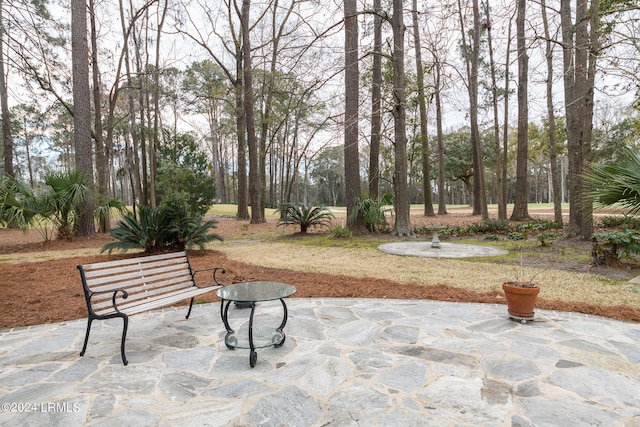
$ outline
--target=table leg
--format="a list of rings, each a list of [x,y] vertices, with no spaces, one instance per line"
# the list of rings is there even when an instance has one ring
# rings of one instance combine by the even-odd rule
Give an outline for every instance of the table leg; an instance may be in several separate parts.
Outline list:
[[[273,340],[275,349],[280,347],[285,343],[286,336],[283,330],[287,322],[288,317],[288,313],[286,305],[284,299],[279,299],[283,307],[283,317],[282,321],[280,325],[276,330],[282,337],[274,336]]]
[[[252,368],[255,367],[257,360],[257,353],[255,350],[253,339],[253,321],[256,304],[253,301],[251,304],[251,311],[249,320],[248,333],[249,342],[250,350],[250,365]]]
[[[225,305],[223,300],[221,300],[221,317],[224,325],[227,332],[225,336],[225,344],[228,349],[234,350],[237,345],[237,337],[235,336],[235,332],[230,326],[228,322],[228,311],[231,301],[227,301]]]

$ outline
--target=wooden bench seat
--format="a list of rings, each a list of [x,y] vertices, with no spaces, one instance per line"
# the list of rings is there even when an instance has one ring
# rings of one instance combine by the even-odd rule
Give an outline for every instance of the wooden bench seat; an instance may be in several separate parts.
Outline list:
[[[129,316],[134,314],[168,306],[187,299],[191,299],[186,317],[189,318],[195,297],[215,290],[223,286],[216,277],[217,272],[226,273],[222,267],[216,267],[200,270],[192,270],[186,251],[166,254],[132,258],[115,261],[82,265],[78,265],[88,310],[88,323],[83,348],[80,355],[84,355],[87,345],[92,322],[96,319],[100,320],[121,317],[124,323],[121,344],[121,353],[124,366],[128,363],[125,354],[125,343]],[[195,281],[195,274],[208,271],[212,275],[205,286],[198,286]]]

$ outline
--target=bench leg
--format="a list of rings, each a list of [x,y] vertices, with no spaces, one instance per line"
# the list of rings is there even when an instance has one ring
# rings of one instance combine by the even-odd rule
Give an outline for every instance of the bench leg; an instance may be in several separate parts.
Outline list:
[[[128,362],[125,355],[125,344],[126,336],[128,328],[128,318],[127,314],[122,316],[123,320],[123,331],[121,343],[121,354],[123,362],[125,366],[129,363]]]
[[[82,350],[80,353],[80,356],[84,356],[87,347],[88,341],[89,336],[92,323],[93,320],[95,320],[91,317],[88,318],[87,328],[85,336],[84,343]]]
[[[187,315],[186,314],[186,319],[190,319],[189,318],[191,312],[195,297],[191,298],[191,299]]]

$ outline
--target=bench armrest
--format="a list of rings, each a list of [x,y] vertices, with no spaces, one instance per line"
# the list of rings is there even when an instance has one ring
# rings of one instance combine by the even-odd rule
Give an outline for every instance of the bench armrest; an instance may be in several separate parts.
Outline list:
[[[100,291],[91,291],[91,293],[89,297],[89,303],[91,303],[91,299],[94,295],[99,294],[107,294],[112,293],[112,303],[114,310],[118,313],[120,313],[120,309],[119,311],[116,300],[118,293],[121,293],[123,299],[127,299],[128,297],[128,293],[126,290],[122,289],[114,289],[116,290]]]
[[[212,267],[210,268],[202,269],[198,270],[194,270],[193,272],[194,284],[195,282],[195,277],[197,273],[208,272],[212,272],[211,277],[213,283],[208,284],[203,286],[195,285],[200,288],[217,286],[218,288],[225,285],[219,281],[217,277],[217,273],[221,271],[221,275],[226,273],[226,269],[219,267]]]

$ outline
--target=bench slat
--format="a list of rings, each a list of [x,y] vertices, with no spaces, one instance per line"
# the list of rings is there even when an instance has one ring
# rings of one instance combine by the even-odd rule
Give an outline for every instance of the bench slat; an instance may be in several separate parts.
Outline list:
[[[191,276],[189,270],[183,270],[173,271],[169,271],[164,274],[149,275],[141,274],[121,276],[115,276],[110,279],[109,283],[104,283],[96,287],[89,286],[91,291],[96,292],[109,291],[122,288],[125,283],[127,288],[134,288],[138,286],[146,284],[150,286],[154,283],[161,283],[165,281],[178,280],[191,280]]]
[[[195,289],[200,289],[195,287],[189,282],[183,282],[170,286],[166,286],[156,289],[134,293],[129,293],[129,297],[125,299],[121,297],[120,293],[116,299],[116,304],[120,307],[135,305],[137,301],[152,298],[162,298],[162,294],[169,294],[176,291],[183,290],[189,290],[193,287]],[[97,300],[96,297],[93,298],[94,302],[92,305],[95,309],[100,309],[107,306],[112,307],[112,294],[104,294],[100,296],[107,296],[101,300]]]
[[[129,265],[136,265],[142,263],[148,263],[163,260],[168,262],[172,259],[187,259],[187,255],[185,251],[181,252],[171,253],[166,254],[129,258],[120,260],[103,262],[83,265],[85,272],[107,268]]]
[[[103,269],[99,271],[94,271],[90,273],[85,272],[85,276],[88,286],[95,287],[109,282],[126,281],[134,277],[151,276],[171,271],[189,271],[189,265],[185,262],[178,264],[165,264],[155,263],[147,265],[137,265],[121,268]]]
[[[131,315],[167,306],[189,298],[197,296],[211,291],[211,289],[201,288],[192,288],[194,289],[183,290],[170,294],[159,299],[153,299],[141,304],[119,308],[123,312],[128,315]],[[99,315],[106,315],[106,314],[114,313],[113,307],[95,312]]]

